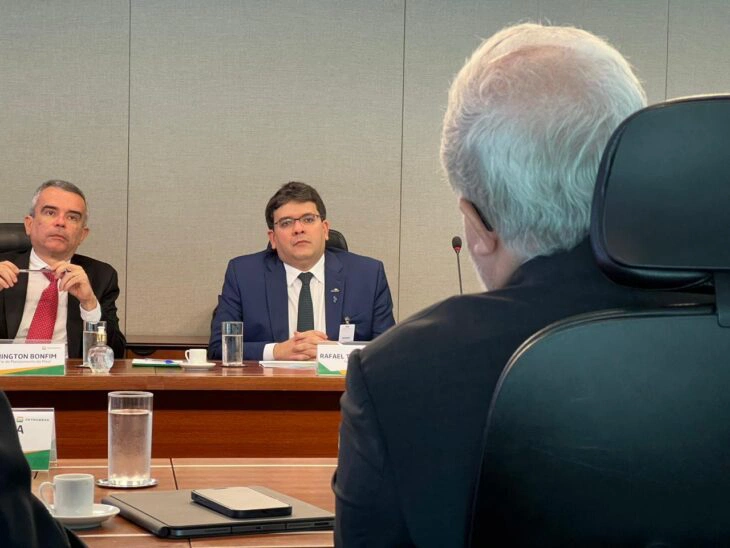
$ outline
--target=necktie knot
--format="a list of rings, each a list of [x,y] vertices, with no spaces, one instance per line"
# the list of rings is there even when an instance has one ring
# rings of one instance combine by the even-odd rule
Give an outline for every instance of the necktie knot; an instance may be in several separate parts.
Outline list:
[[[310,272],[301,272],[298,277],[301,281],[303,286],[309,286],[310,282],[314,275]]]
[[[41,270],[44,275],[49,281],[49,282],[53,283],[56,281],[55,274],[50,270]]]

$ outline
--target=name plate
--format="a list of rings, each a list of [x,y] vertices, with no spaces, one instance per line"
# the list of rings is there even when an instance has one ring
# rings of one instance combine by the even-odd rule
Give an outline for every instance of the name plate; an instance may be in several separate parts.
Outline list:
[[[61,376],[65,374],[65,361],[66,353],[65,344],[61,343],[12,343],[8,344],[0,344],[0,375],[54,375]]]
[[[13,408],[13,413],[18,437],[23,451],[32,471],[48,471],[52,460],[56,460],[54,410],[46,408],[35,409],[27,408]]]
[[[317,344],[317,375],[336,375],[341,376],[346,374],[348,360],[350,354],[355,350],[366,346],[363,344],[349,344],[345,345],[335,344],[325,344]]]

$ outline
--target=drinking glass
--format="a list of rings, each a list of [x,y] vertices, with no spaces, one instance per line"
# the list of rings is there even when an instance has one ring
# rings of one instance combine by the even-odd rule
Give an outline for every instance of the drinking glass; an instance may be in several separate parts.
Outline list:
[[[133,391],[116,391],[108,393],[108,485],[115,487],[141,487],[153,484],[150,475],[151,465],[152,409],[153,394],[149,392]]]
[[[243,322],[235,321],[224,321],[221,326],[222,340],[222,365],[227,366],[238,366],[243,365]]]

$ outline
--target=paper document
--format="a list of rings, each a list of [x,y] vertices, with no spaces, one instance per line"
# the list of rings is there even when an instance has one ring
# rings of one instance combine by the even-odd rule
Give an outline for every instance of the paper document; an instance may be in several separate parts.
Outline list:
[[[316,361],[260,361],[259,363],[264,367],[276,368],[297,369],[312,369],[316,367],[317,363]]]
[[[158,359],[147,359],[133,359],[132,364],[134,366],[140,366],[163,367],[179,367],[185,360]]]

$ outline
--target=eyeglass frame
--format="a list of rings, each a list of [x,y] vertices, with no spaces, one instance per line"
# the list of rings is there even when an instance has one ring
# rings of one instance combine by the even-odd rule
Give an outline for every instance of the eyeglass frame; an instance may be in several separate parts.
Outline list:
[[[472,206],[477,214],[482,223],[486,229],[486,230],[490,232],[494,231],[494,229],[492,225],[488,222],[480,210],[473,202],[469,202]]]
[[[294,227],[298,220],[303,226],[310,226],[314,225],[317,219],[324,220],[321,215],[312,213],[306,213],[297,218],[289,217],[285,217],[274,222],[273,223],[274,226],[278,226],[282,230],[288,230]],[[313,221],[307,222],[303,219],[311,217]],[[287,223],[287,226],[282,226],[281,223],[283,222]],[[288,225],[288,222],[291,222],[291,225]]]

